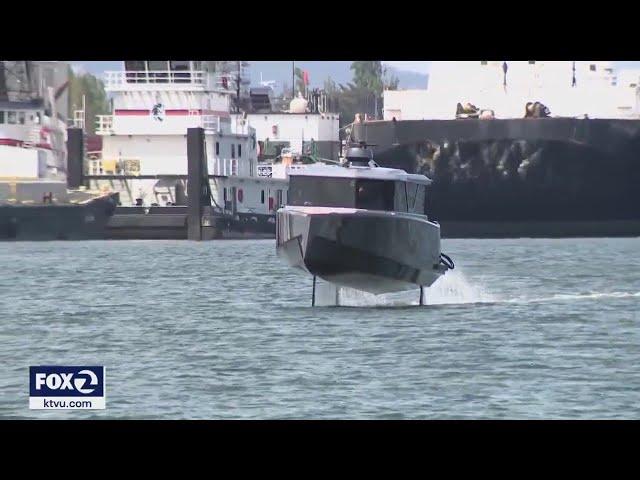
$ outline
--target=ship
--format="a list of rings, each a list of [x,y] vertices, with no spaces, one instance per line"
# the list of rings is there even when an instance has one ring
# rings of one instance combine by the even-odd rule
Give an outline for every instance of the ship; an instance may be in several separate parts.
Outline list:
[[[428,85],[426,89],[385,91],[383,120],[357,120],[348,129],[349,140],[373,143],[377,162],[381,165],[427,175],[434,181],[429,192],[429,213],[442,223],[442,237],[507,237],[640,236],[640,99],[640,70],[616,70],[611,62],[478,61],[474,62],[432,62]]]
[[[0,240],[75,240],[103,238],[106,224],[114,212],[117,201],[116,195],[67,188],[67,112],[68,66],[65,62],[0,61]]]
[[[290,265],[313,275],[312,307],[316,304],[316,276],[325,281],[323,295],[333,299],[335,304],[339,304],[340,287],[346,287],[374,294],[382,294],[420,288],[419,304],[423,304],[424,290],[455,266],[450,258],[440,251],[440,225],[425,214],[425,189],[432,181],[421,174],[408,174],[403,170],[378,167],[366,144],[350,146],[343,161],[340,165],[314,164],[289,173],[290,188],[287,204],[277,212],[276,253]]]
[[[295,157],[327,155],[336,158],[339,149],[338,130],[339,116],[327,111],[327,98],[316,90],[292,99],[285,112],[273,105],[273,88],[268,84],[251,88],[247,73],[248,62],[234,61],[157,60],[153,61],[123,61],[122,69],[104,72],[105,89],[112,99],[112,113],[95,117],[97,135],[101,138],[99,151],[92,151],[85,162],[82,182],[92,189],[118,193],[121,202],[108,225],[108,237],[113,238],[187,238],[187,129],[198,128],[204,130],[204,152],[209,198],[206,205],[219,228],[220,238],[273,238],[275,234],[275,212],[286,200],[288,179],[285,167],[298,161],[288,161],[286,152],[296,150]],[[276,155],[265,154],[275,146]]]

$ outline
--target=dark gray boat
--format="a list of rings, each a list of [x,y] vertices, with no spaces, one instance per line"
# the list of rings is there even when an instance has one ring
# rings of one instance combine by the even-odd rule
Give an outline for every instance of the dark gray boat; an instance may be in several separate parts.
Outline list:
[[[105,238],[105,229],[108,221],[115,211],[118,200],[118,193],[96,196],[86,199],[79,199],[75,202],[54,203],[47,199],[43,203],[21,204],[0,203],[0,241],[49,240],[76,240],[99,239]]]
[[[429,219],[425,212],[426,188],[431,182],[427,177],[398,170],[378,167],[370,158],[370,152],[363,148],[351,148],[347,155],[347,162],[344,166],[330,165],[312,165],[290,173],[288,204],[276,213],[276,234],[277,252],[290,265],[304,270],[338,287],[348,287],[375,294],[380,294],[430,286],[449,269],[455,267],[450,259],[440,251],[440,224]]]

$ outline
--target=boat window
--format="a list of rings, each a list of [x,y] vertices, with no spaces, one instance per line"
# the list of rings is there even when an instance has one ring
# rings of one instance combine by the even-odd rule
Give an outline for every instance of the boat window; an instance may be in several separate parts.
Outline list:
[[[426,187],[427,186],[423,185],[409,182],[406,185],[407,192],[408,212],[414,213],[425,214],[425,209]]]
[[[381,180],[361,179],[356,179],[356,208],[375,210],[394,211],[394,182]]]
[[[190,61],[170,61],[170,69],[173,73],[173,78],[176,83],[188,83],[190,80]]]
[[[5,113],[4,111],[0,111],[0,124],[3,124],[5,121]]]
[[[407,200],[406,182],[396,182],[395,195],[395,201],[394,210],[400,212],[407,212],[408,210],[407,206],[408,198]]]
[[[238,144],[238,158],[241,158],[242,155],[241,144]]]
[[[357,208],[375,210],[394,211],[394,182],[381,180],[367,179],[333,178],[310,176],[291,176],[288,195],[290,205],[305,206],[315,206]]]
[[[167,71],[168,69],[168,62],[166,61],[148,61],[148,70],[151,71]]]
[[[126,79],[127,83],[134,83],[141,82],[146,73],[146,67],[144,61],[125,61]]]
[[[299,206],[349,207],[354,209],[355,205],[355,188],[356,180],[347,178],[331,178],[312,176],[291,176],[289,187],[289,204]]]
[[[125,70],[133,72],[138,71],[145,71],[145,62],[143,61],[125,61]]]
[[[216,142],[215,145],[215,152],[216,156],[219,155],[220,151],[220,146],[219,142]]]
[[[263,189],[261,192],[261,203],[264,204],[265,202],[265,192]]]
[[[21,112],[23,111],[19,112],[18,113],[18,123],[24,125],[25,123],[25,119],[26,117],[25,112]]]
[[[596,71],[596,66],[595,64],[591,64],[590,67],[590,71]]]
[[[14,111],[8,111],[7,114],[7,123],[10,124],[15,124],[17,123],[17,119],[16,112]]]
[[[235,158],[235,144],[231,144],[231,157],[232,159]]]
[[[188,61],[170,61],[170,69],[173,71],[189,71],[190,67],[189,64],[191,63]]]
[[[159,83],[168,83],[168,72],[169,70],[167,61],[148,61],[148,73],[150,82]]]

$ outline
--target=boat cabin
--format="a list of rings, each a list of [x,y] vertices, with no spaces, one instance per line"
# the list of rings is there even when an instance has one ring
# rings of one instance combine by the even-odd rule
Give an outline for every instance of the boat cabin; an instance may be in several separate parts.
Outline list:
[[[348,167],[324,165],[320,166],[310,166],[298,172],[291,172],[289,178],[288,206],[309,206],[336,207],[421,214],[426,215],[426,188],[432,181],[425,176],[416,174],[408,174],[402,170],[378,167]]]

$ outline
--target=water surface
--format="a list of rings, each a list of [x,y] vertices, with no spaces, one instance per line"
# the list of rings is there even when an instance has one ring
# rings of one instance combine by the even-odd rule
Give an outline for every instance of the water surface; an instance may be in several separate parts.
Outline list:
[[[275,256],[273,241],[112,241],[28,243],[0,243],[0,397],[0,418],[182,418],[193,419],[252,418],[444,419],[455,418],[640,418],[640,239],[581,239],[443,240],[443,251],[453,257],[458,267],[427,290],[427,306],[418,307],[418,291],[378,297],[345,291],[342,307],[310,308],[312,278],[289,268]],[[28,406],[28,366],[41,364],[106,365],[107,410],[101,411],[29,411]]]

